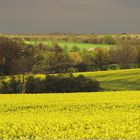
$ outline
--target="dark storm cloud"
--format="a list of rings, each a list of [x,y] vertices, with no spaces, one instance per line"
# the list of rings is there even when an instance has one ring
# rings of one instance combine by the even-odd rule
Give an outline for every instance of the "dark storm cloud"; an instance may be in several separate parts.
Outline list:
[[[140,14],[140,0],[0,0],[0,33],[37,33],[56,32],[60,32],[87,33],[120,33],[124,32],[139,33],[140,31],[139,27],[140,23],[139,12]]]
[[[120,4],[124,4],[124,5],[132,7],[136,7],[140,8],[140,0],[112,0],[115,2]]]

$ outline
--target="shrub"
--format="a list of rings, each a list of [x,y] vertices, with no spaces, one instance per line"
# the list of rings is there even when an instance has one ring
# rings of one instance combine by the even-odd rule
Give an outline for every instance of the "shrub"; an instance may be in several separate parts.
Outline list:
[[[103,39],[103,43],[106,44],[111,45],[115,45],[116,43],[116,41],[112,38],[114,37],[107,35],[109,36],[105,36]]]
[[[0,93],[20,93],[21,92],[20,89],[21,89],[20,85],[21,85],[19,80],[16,79],[15,76],[11,76],[10,80],[9,81],[5,81],[7,80],[1,78],[0,89]]]
[[[26,78],[26,93],[45,93],[46,91],[45,80],[44,79],[36,78],[32,77],[34,76],[28,76],[30,77]]]
[[[25,93],[58,93],[75,92],[95,92],[100,90],[101,89],[98,81],[85,77],[83,75],[75,76],[71,75],[73,74],[68,74],[62,75],[46,75],[46,78],[44,79],[36,78],[32,76],[30,76],[27,78],[26,79],[25,89]],[[0,91],[2,93],[21,93],[21,84],[19,80],[14,76],[12,77],[11,77],[9,81],[3,80],[2,79]]]
[[[109,65],[107,69],[110,70],[119,70],[120,69],[120,65],[118,64],[111,64],[113,65]]]
[[[75,77],[71,74],[68,74],[64,75],[46,75],[46,78],[44,80],[38,79],[36,77],[36,79],[32,77],[28,78],[26,85],[26,92],[29,93],[50,93],[73,92],[82,92],[99,91],[100,89],[99,82],[96,81],[89,78],[82,76],[84,75],[80,75],[76,77]]]

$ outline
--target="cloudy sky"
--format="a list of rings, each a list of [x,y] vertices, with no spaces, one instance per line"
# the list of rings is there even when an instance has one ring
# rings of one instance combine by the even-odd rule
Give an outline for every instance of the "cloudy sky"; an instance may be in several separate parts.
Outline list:
[[[38,33],[61,32],[84,33],[120,33],[124,32],[131,33],[140,33],[140,0],[0,0],[0,33]]]

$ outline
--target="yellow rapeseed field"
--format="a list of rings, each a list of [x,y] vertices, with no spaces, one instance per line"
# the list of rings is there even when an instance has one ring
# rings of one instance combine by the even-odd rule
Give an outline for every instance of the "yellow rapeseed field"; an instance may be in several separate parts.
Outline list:
[[[123,91],[123,92],[85,93],[54,94],[40,94],[36,95],[32,94],[28,95],[0,95],[0,139],[42,139],[69,138],[73,139],[84,138],[90,138],[94,139],[98,138],[113,139],[140,139],[140,92],[136,91],[132,91],[128,92]]]

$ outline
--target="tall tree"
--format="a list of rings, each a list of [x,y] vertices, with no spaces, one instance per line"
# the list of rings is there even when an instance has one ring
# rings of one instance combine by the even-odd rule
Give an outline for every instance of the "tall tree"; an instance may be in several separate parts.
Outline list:
[[[52,73],[61,73],[65,72],[63,73],[67,72],[67,70],[71,64],[71,60],[69,56],[66,52],[64,52],[62,48],[57,45],[56,45],[52,47],[52,51],[49,51],[46,56],[46,59],[47,71],[50,71]]]
[[[137,55],[136,49],[135,47],[128,44],[125,44],[111,48],[110,53],[111,58],[112,62],[112,63],[116,63],[121,65],[123,68],[127,68],[129,64],[135,63],[136,61],[136,55],[137,57],[136,53]]]
[[[107,48],[96,48],[95,51],[95,64],[100,70],[105,68],[103,67],[107,65],[108,65],[110,61],[110,56]]]
[[[3,75],[8,75],[12,74],[12,67],[14,62],[21,56],[22,42],[20,42],[16,40],[9,39],[4,37],[1,37],[0,40],[0,69],[1,73],[5,74]]]
[[[21,84],[21,92],[24,93],[25,93],[26,89],[25,90],[26,84],[25,86],[26,82],[25,79],[28,78],[26,77],[30,75],[28,74],[31,74],[34,67],[34,66],[39,64],[39,62],[40,64],[43,58],[40,54],[40,50],[36,47],[31,45],[26,45],[28,46],[25,46],[22,48],[21,55],[19,58],[20,59],[17,59],[13,65],[13,71],[14,69],[13,73],[16,74],[17,74],[17,76]]]

